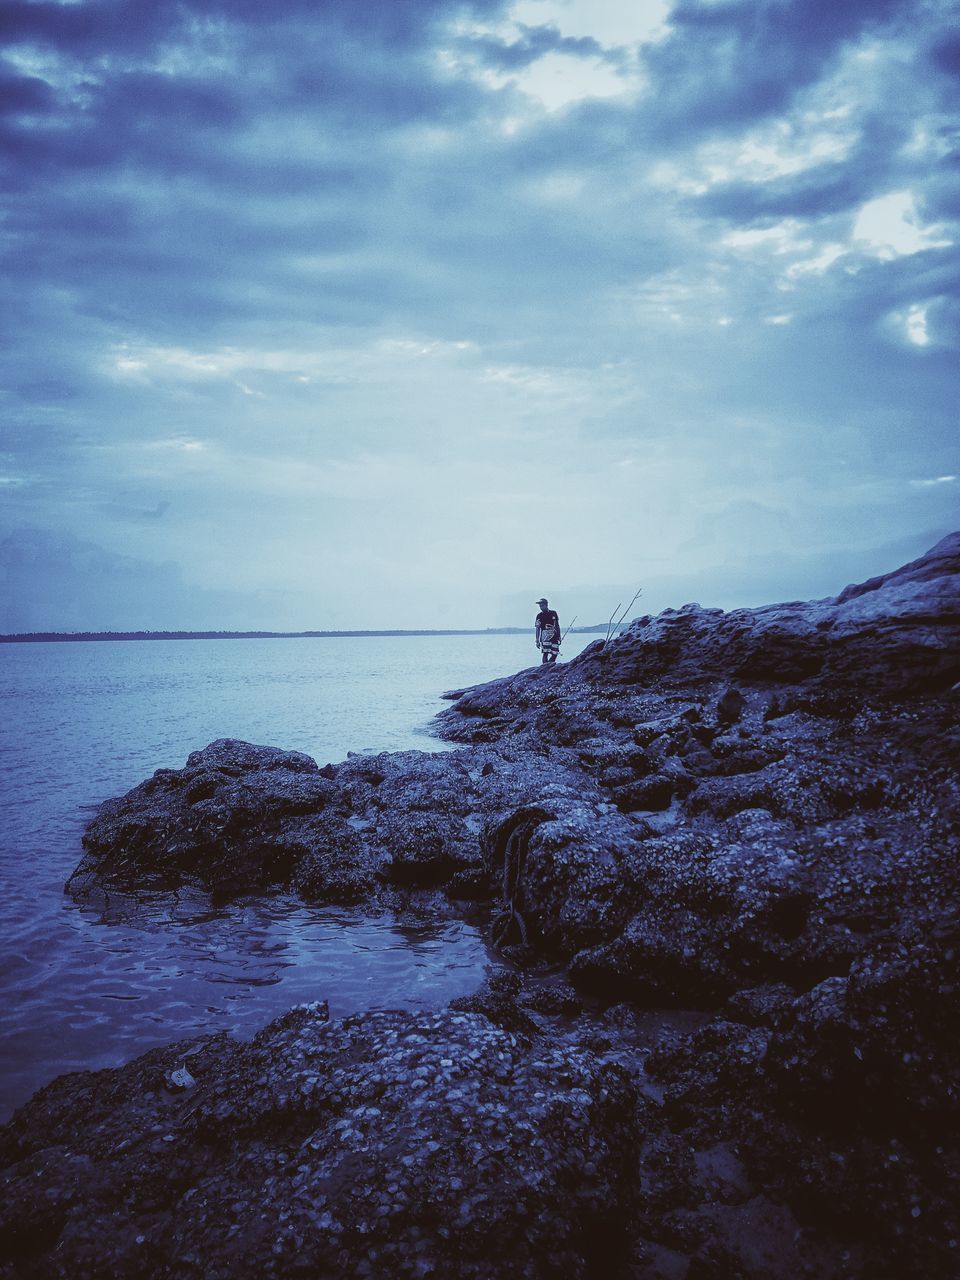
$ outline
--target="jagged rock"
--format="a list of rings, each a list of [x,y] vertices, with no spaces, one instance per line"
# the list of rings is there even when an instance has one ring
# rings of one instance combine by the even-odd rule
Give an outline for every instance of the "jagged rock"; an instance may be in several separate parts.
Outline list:
[[[739,720],[747,704],[746,700],[740,691],[730,686],[722,695],[717,702],[716,713],[718,722],[722,724],[732,724]]]
[[[35,1096],[0,1134],[0,1274],[7,1280],[99,1280],[103,1276],[252,1280],[267,1276],[391,1277],[454,1276],[484,1280],[658,1276],[658,1261],[670,1257],[675,1275],[685,1274],[693,1258],[724,1262],[752,1280],[787,1274],[831,1277],[843,1274],[841,1246],[801,1232],[794,1215],[759,1196],[732,1150],[716,1143],[698,1149],[673,1132],[610,1036],[593,1032],[541,1033],[527,1020],[519,1033],[499,1023],[518,1014],[519,980],[504,979],[487,988],[493,1009],[420,1014],[381,1012],[330,1022],[325,1004],[298,1006],[265,1028],[249,1045],[209,1035],[152,1051],[119,1069],[63,1076]],[[188,1063],[192,1084],[188,1090],[171,1088],[168,1080]]]
[[[571,696],[588,681],[598,691],[617,691],[621,700],[630,698],[631,686],[641,690],[660,680],[667,688],[700,691],[716,681],[718,694],[734,678],[749,707],[752,686],[763,687],[762,705],[766,710],[772,693],[789,697],[789,685],[803,685],[810,696],[817,690],[853,692],[858,700],[882,690],[885,697],[947,691],[960,679],[960,533],[953,533],[912,564],[823,600],[782,604],[723,613],[693,605],[634,620],[623,634],[601,647],[591,645],[570,663],[560,665],[549,685],[528,672],[466,690],[439,718],[451,739],[471,741],[471,724],[479,718],[507,723],[522,710],[527,719],[541,707]]]
[[[632,781],[613,788],[613,796],[619,808],[625,812],[647,811],[652,812],[667,809],[670,805],[673,798],[675,782],[669,775],[660,774],[640,781]]]
[[[955,1139],[960,1097],[960,1035],[947,1009],[956,989],[960,920],[944,919],[942,950],[923,938],[855,962],[848,976],[833,976],[798,998],[779,992],[761,999],[760,1027],[719,1023],[653,1055],[647,1063],[667,1085],[666,1106],[673,1124],[699,1143],[712,1138],[736,1142],[753,1177],[813,1218],[866,1242],[869,1275],[888,1278],[917,1273],[947,1277],[955,1273],[960,1216],[960,1156]],[[731,1007],[747,1003],[742,996]]]
[[[634,621],[623,635],[591,645],[574,661],[455,692],[436,724],[460,751],[355,757],[321,770],[306,756],[221,740],[103,807],[88,831],[74,891],[115,878],[130,884],[191,879],[221,889],[285,883],[307,897],[360,899],[442,885],[452,901],[490,896],[492,939],[525,968],[545,956],[566,962],[571,979],[602,1001],[723,1011],[708,1027],[655,1051],[650,1063],[663,1080],[664,1113],[655,1110],[653,1085],[630,1095],[646,1136],[630,1152],[635,1177],[608,1185],[623,1276],[735,1275],[780,1280],[804,1273],[877,1280],[917,1273],[938,1280],[956,1275],[960,1158],[956,1136],[960,1047],[950,1002],[956,995],[960,885],[960,722],[960,533],[912,564],[823,600],[726,613],[693,605]],[[549,1233],[520,1244],[514,1211],[484,1184],[450,1188],[441,1180],[422,1195],[438,1209],[426,1257],[441,1273],[470,1275],[482,1239],[500,1273],[499,1241],[517,1251],[513,1274],[590,1274],[595,1219],[573,1202],[549,1268],[538,1271]],[[201,1048],[185,1098],[207,1098],[200,1066],[238,1081],[236,1108],[220,1085],[215,1108],[235,1144],[266,1131],[265,1151],[288,1153],[273,1125],[290,1118],[301,1147],[333,1087],[323,1072],[258,1093],[247,1070],[283,1078],[281,1033],[270,1030],[255,1052],[218,1041]],[[86,1179],[104,1206],[126,1193],[98,1166],[100,1147],[87,1142],[16,1151],[22,1257],[39,1259],[58,1230],[78,1276],[94,1255],[78,1224]],[[550,1002],[493,983],[472,998],[462,1037],[495,1038],[505,1061],[540,1061],[539,1028]],[[360,1263],[362,1238],[387,1247],[336,1201],[337,1240],[300,1217],[298,1190],[281,1171],[270,1203],[336,1275]],[[738,1148],[752,1184],[736,1232],[711,1205],[720,1193],[697,1172],[703,1152]],[[559,1144],[566,1154],[529,1193],[510,1180],[504,1190],[551,1224],[570,1165],[571,1130]],[[351,1119],[353,1172],[372,1184],[395,1157],[386,1137]],[[248,1220],[236,1219],[246,1258],[293,1275],[287,1244]],[[636,1063],[636,1044],[619,1015],[592,1042],[584,1032],[576,1052]],[[122,1072],[109,1087],[138,1142],[164,1116],[126,1092]],[[191,1233],[162,1246],[182,1269],[214,1240],[188,1207]],[[780,1212],[783,1242],[773,1264],[745,1246],[748,1219],[773,1227]],[[248,1176],[208,1165],[194,1182],[219,1205]],[[400,1036],[388,1019],[364,1042],[363,1063]],[[783,1200],[815,1227],[812,1251],[799,1256],[795,1227]],[[81,1111],[108,1086],[89,1082],[61,1086]],[[321,1190],[336,1199],[346,1166],[338,1155]],[[234,1145],[255,1178],[266,1177],[259,1150]],[[387,1252],[373,1271],[417,1275]],[[462,1214],[468,1224],[463,1256],[449,1252]],[[516,1119],[529,1095],[514,1093],[500,1101]],[[455,1124],[447,1102],[435,1098],[434,1121]],[[417,1257],[415,1237],[398,1234],[404,1260]],[[24,1123],[45,1125],[43,1093]],[[133,1275],[140,1255],[128,1241],[121,1259]],[[377,1087],[391,1098],[389,1054]],[[439,1022],[425,1039],[462,1036]],[[460,1177],[444,1153],[436,1176]],[[167,1073],[187,1064],[159,1057]],[[551,1056],[538,1087],[559,1067]]]
[[[576,989],[568,983],[562,982],[539,987],[526,998],[527,1007],[536,1011],[549,1014],[559,1014],[569,1018],[583,1012],[583,1003]]]
[[[777,1026],[785,1019],[796,998],[795,992],[785,984],[764,984],[755,988],[744,988],[733,995],[727,1002],[723,1011],[730,1019],[751,1026]]]
[[[509,971],[490,975],[482,986],[473,995],[458,997],[450,1002],[450,1009],[481,1014],[494,1024],[520,1035],[536,1034],[537,1027],[517,1001],[522,988],[522,981],[516,973]]]
[[[326,843],[324,829],[337,822],[336,793],[328,779],[321,777],[314,761],[304,755],[222,738],[191,754],[183,770],[162,769],[125,796],[105,802],[83,836],[86,855],[70,882],[74,888],[84,885],[92,874],[176,883],[186,876],[198,875],[208,883],[231,883],[250,888],[285,881],[290,875],[296,841]]]
[[[604,1258],[630,1249],[643,1104],[625,1070],[570,1042],[522,1040],[478,1013],[377,1013],[330,1023],[324,1009],[303,1007],[270,1024],[249,1046],[212,1036],[153,1051],[120,1070],[64,1076],[33,1098],[1,1136],[0,1157],[7,1172],[0,1204],[0,1261],[21,1277],[159,1276],[204,1277],[438,1275],[487,1278],[541,1275],[547,1258],[554,1273],[573,1277],[597,1274]],[[164,1077],[185,1059],[196,1082],[186,1094],[167,1091]],[[112,1205],[123,1206],[121,1218],[104,1217]]]
[[[82,837],[86,854],[66,886],[78,897],[100,884],[175,886],[190,880],[219,891],[242,892],[268,886],[290,887],[311,900],[354,902],[381,896],[384,886],[422,888],[473,883],[475,893],[483,887],[479,834],[487,817],[507,804],[558,785],[582,786],[580,768],[536,754],[517,758],[504,749],[474,750],[468,764],[459,752],[356,755],[334,768],[320,770],[308,756],[231,740],[220,740],[190,755],[183,770],[163,769],[122,797],[104,803]]]

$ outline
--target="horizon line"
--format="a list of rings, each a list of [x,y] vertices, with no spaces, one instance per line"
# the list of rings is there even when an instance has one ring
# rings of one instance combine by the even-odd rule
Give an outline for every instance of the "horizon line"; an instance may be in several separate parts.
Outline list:
[[[116,640],[130,641],[160,639],[212,639],[295,638],[338,638],[488,635],[525,635],[532,629],[527,627],[489,627],[464,629],[441,628],[395,629],[379,630],[367,629],[283,631],[251,630],[238,631],[230,630],[134,630],[75,631],[71,632],[39,631],[0,634],[0,643],[69,642],[86,642]],[[590,634],[607,631],[607,624],[600,623],[587,626],[570,628],[569,634]]]

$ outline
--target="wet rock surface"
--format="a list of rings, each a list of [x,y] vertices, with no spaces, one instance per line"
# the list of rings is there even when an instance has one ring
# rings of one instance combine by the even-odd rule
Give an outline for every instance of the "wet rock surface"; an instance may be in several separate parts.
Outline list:
[[[960,945],[960,721],[960,534],[911,565],[822,601],[724,613],[694,605],[634,622],[624,635],[564,663],[454,693],[437,726],[457,751],[356,757],[320,769],[307,756],[222,739],[102,808],[84,837],[85,855],[68,888],[79,896],[109,885],[200,883],[221,893],[282,884],[313,900],[376,902],[395,893],[442,892],[454,911],[489,902],[491,937],[516,967],[441,1015],[380,1014],[328,1024],[317,1009],[292,1012],[246,1046],[217,1038],[156,1052],[118,1071],[62,1078],[36,1096],[4,1131],[6,1275],[91,1275],[105,1229],[121,1275],[478,1275],[689,1277],[951,1277],[960,1273],[957,962]],[[644,1010],[707,1010],[694,1027]],[[534,977],[545,962],[564,968],[562,983]],[[123,1141],[131,1150],[119,1163],[108,1156]],[[182,1066],[194,1083],[169,1084]]]
[[[126,795],[104,803],[83,837],[85,856],[68,883],[68,891],[79,897],[104,884],[175,887],[188,881],[225,894],[267,887],[290,887],[310,901],[349,902],[373,900],[392,887],[469,886],[470,874],[484,867],[479,837],[486,816],[564,783],[573,793],[583,782],[577,762],[555,762],[511,748],[445,753],[408,752],[358,756],[321,768],[307,755],[223,738],[190,755],[183,769],[162,769]]]
[[[715,1142],[700,1150],[669,1130],[637,1067],[643,1047],[594,1031],[541,1031],[502,1025],[510,994],[500,990],[495,1020],[480,1011],[449,1011],[432,1015],[385,1011],[328,1023],[324,1005],[299,1006],[266,1028],[247,1046],[220,1034],[158,1049],[115,1071],[63,1076],[34,1097],[3,1132],[0,1154],[8,1166],[0,1206],[5,1276],[103,1277],[369,1276],[562,1277],[701,1275],[740,1256],[739,1237],[749,1238],[755,1275],[779,1256],[794,1268],[789,1274],[845,1274],[842,1245],[833,1240],[806,1238],[791,1212],[760,1194],[731,1148]]]

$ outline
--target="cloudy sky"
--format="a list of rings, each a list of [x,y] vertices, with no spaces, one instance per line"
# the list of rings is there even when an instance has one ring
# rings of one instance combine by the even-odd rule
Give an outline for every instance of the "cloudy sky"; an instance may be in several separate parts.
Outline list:
[[[0,318],[0,630],[211,626],[294,628],[525,624],[540,593],[583,621],[605,617],[626,588],[644,584],[644,610],[698,600],[725,606],[828,593],[917,555],[960,522],[960,166],[960,13],[950,0],[148,0],[0,0],[3,289]]]

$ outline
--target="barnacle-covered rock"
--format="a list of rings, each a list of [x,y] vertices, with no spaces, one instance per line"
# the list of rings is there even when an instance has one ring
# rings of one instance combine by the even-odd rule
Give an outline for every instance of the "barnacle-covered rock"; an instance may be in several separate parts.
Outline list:
[[[599,1026],[562,1037],[545,1023],[577,1015],[577,993],[497,976],[445,1016],[379,1014],[327,1026],[319,1012],[290,1014],[245,1047],[218,1037],[149,1056],[118,1072],[60,1080],[31,1101],[4,1138],[13,1181],[6,1217],[17,1276],[100,1275],[93,1218],[112,1222],[111,1265],[115,1275],[609,1275],[890,1280],[908,1273],[953,1280],[960,1254],[960,1147],[956,1141],[960,1070],[955,1001],[960,897],[960,533],[915,562],[828,599],[725,612],[693,605],[634,621],[620,637],[590,645],[577,659],[453,693],[436,727],[457,751],[356,756],[323,770],[301,755],[222,739],[103,807],[84,837],[86,855],[70,887],[192,880],[223,890],[283,884],[309,898],[359,901],[443,888],[452,904],[489,898],[491,939],[526,969],[562,961],[586,1002],[621,1003]],[[694,1034],[658,1043],[643,1074],[645,1008],[705,1011]],[[196,1083],[171,1092],[178,1070]]]
[[[23,1277],[142,1275],[253,1277],[273,1275],[498,1277],[597,1274],[607,1253],[628,1252],[634,1242],[631,1211],[637,1201],[636,1167],[643,1128],[640,1096],[623,1068],[571,1043],[520,1038],[478,1013],[376,1013],[329,1023],[324,1007],[305,1007],[282,1017],[245,1046],[222,1037],[207,1037],[154,1051],[118,1070],[62,1077],[27,1104],[0,1137],[5,1182],[0,1207],[0,1259]],[[195,1085],[187,1092],[173,1092],[167,1082],[171,1070],[186,1061]]]

